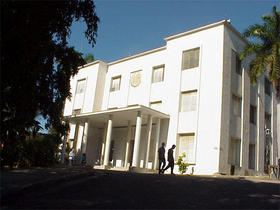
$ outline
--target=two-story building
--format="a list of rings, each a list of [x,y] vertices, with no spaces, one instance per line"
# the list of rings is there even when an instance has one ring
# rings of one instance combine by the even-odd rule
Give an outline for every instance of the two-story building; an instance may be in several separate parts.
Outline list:
[[[71,79],[71,87],[72,99],[65,101],[64,116],[70,123],[70,131],[67,138],[70,147],[74,148],[76,156],[75,162],[80,164],[82,152],[86,154],[87,164],[97,167],[139,170],[148,171],[157,169],[158,162],[157,151],[162,142],[166,143],[168,150],[173,144],[177,146],[174,153],[176,160],[179,155],[186,154],[185,161],[191,164],[190,169],[196,174],[213,174],[217,173],[251,175],[263,173],[268,164],[275,164],[278,154],[276,115],[276,101],[271,85],[263,75],[258,81],[257,86],[251,86],[249,77],[250,57],[240,62],[239,55],[247,42],[233,26],[226,19],[212,24],[167,37],[165,46],[108,63],[99,60],[88,64],[80,68],[78,74]]]

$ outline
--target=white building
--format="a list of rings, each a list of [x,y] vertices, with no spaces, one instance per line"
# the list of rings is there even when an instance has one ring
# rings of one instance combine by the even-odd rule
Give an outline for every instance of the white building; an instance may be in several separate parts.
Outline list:
[[[108,168],[118,168],[149,171],[157,169],[157,150],[164,141],[167,145],[166,151],[175,143],[177,147],[174,153],[176,158],[185,151],[187,155],[186,161],[192,164],[190,168],[197,174],[212,174],[216,173],[249,175],[258,174],[263,174],[266,166],[265,155],[270,164],[275,164],[278,153],[276,115],[276,101],[272,88],[263,75],[256,86],[250,86],[248,73],[250,66],[250,60],[239,61],[238,55],[246,45],[246,41],[237,30],[232,27],[229,21],[224,20],[165,38],[166,45],[162,47],[108,63],[99,60],[83,66],[75,77],[71,79],[71,86],[72,100],[66,100],[64,114],[71,124],[71,129],[67,139],[76,152],[76,163],[81,162],[81,153],[86,153],[87,164]],[[266,141],[268,145],[267,154],[265,149]]]

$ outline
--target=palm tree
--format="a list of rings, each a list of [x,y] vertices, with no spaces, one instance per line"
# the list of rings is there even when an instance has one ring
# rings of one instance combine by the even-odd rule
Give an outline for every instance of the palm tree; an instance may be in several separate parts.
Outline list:
[[[257,24],[250,26],[243,34],[244,37],[248,39],[249,37],[249,42],[247,46],[240,55],[240,59],[244,59],[246,57],[250,55],[255,55],[255,59],[253,60],[251,68],[249,73],[252,84],[256,84],[258,78],[266,71],[267,71],[268,80],[272,83],[275,90],[276,96],[280,100],[280,12],[276,10],[276,6],[274,6],[272,14],[261,16],[264,23],[263,25]]]

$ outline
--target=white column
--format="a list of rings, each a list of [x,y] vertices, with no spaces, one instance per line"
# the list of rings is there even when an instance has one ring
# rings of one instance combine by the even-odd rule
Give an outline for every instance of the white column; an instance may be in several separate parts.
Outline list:
[[[128,121],[128,127],[126,141],[126,145],[125,156],[124,167],[127,167],[128,161],[129,148],[129,144],[131,139],[131,121]]]
[[[136,124],[135,141],[134,146],[133,157],[132,166],[135,167],[139,167],[139,150],[141,134],[141,130],[142,118],[141,113],[142,112],[138,111],[137,116]]]
[[[82,145],[82,153],[85,153],[86,151],[87,144],[88,134],[88,122],[85,122],[84,127],[84,131]]]
[[[157,119],[156,128],[156,134],[155,138],[156,142],[155,147],[155,157],[153,166],[154,170],[157,170],[158,162],[158,152],[159,142],[160,130],[161,122],[160,118]]]
[[[106,167],[109,163],[109,158],[110,148],[111,142],[112,126],[112,115],[109,116],[108,124],[107,133],[106,140],[105,153],[104,160],[104,164]]]
[[[148,116],[147,129],[147,148],[146,152],[145,165],[146,170],[148,167],[149,158],[150,146],[151,139],[152,127],[152,116],[150,115]]]
[[[102,143],[101,153],[100,160],[100,164],[103,165],[104,165],[104,156],[105,150],[106,138],[108,127],[108,123],[105,123],[104,125],[104,129]]]

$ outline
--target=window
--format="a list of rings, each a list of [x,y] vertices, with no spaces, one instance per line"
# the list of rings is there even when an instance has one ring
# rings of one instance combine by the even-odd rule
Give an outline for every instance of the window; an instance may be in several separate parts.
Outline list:
[[[73,109],[75,110],[79,110],[81,109],[83,105],[84,95],[86,87],[86,79],[81,79],[83,80],[78,80],[77,83],[75,97],[74,105]]]
[[[271,129],[271,115],[267,113],[265,113],[265,128],[267,129]]]
[[[179,143],[178,154],[180,157],[184,152],[186,155],[184,162],[185,161],[189,163],[193,163],[195,162],[195,158],[194,141],[194,135],[193,133],[191,134],[180,135],[179,139]]]
[[[154,109],[158,111],[161,111],[161,107],[162,103],[161,101],[156,101],[158,102],[151,102],[150,104],[150,108]]]
[[[230,145],[229,152],[229,163],[233,165],[240,166],[240,147],[241,143],[240,139],[236,139],[232,138],[229,147]]]
[[[236,117],[237,116],[241,117],[241,98],[235,95],[232,95],[233,103],[233,113]]]
[[[270,96],[271,96],[271,84],[269,80],[265,78],[265,93]]]
[[[252,105],[250,105],[250,123],[256,124],[256,107]]]
[[[235,72],[240,75],[242,75],[241,62],[241,61],[238,54],[233,50],[232,51],[232,55],[234,59],[235,65]]]
[[[157,67],[153,68],[153,70],[152,83],[162,82],[164,79],[164,66],[160,66],[162,67]]]
[[[77,87],[76,94],[83,94],[85,91],[86,85],[86,81],[84,78],[83,80],[79,80],[77,84]]]
[[[181,93],[181,99],[180,112],[196,111],[197,107],[196,109],[197,99],[197,91],[193,91],[189,92],[185,92]]]
[[[113,77],[111,81],[111,85],[110,92],[112,92],[120,90],[121,76],[116,76],[118,77]]]
[[[255,144],[250,144],[249,147],[249,169],[255,169]]]
[[[196,48],[194,49],[188,50],[183,52],[182,69],[182,70],[198,67],[199,65],[199,56],[200,48]]]

